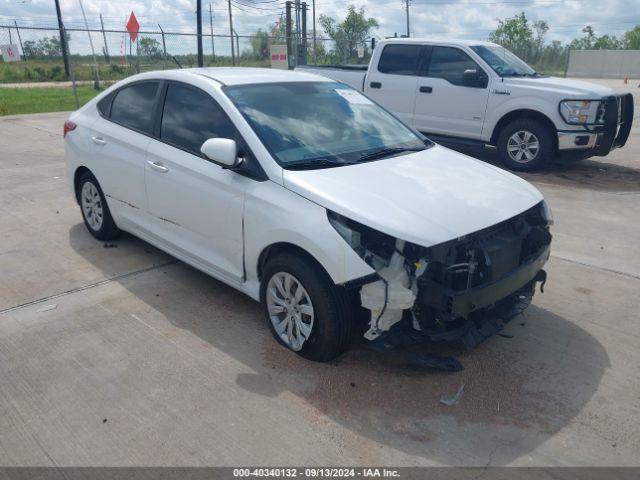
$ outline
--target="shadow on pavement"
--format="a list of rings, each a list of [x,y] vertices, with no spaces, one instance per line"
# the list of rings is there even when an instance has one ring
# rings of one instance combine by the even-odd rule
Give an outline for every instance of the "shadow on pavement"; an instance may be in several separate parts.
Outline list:
[[[508,463],[533,450],[568,424],[592,398],[609,363],[608,355],[597,340],[570,320],[533,305],[524,315],[513,320],[504,331],[509,337],[495,336],[470,353],[453,346],[440,347],[440,353],[458,356],[465,367],[465,371],[453,374],[413,369],[372,352],[352,349],[334,362],[322,364],[304,360],[280,346],[272,338],[262,316],[259,304],[233,289],[178,261],[148,272],[119,279],[118,283],[177,328],[191,332],[211,347],[235,358],[255,372],[237,374],[237,386],[257,395],[273,398],[290,391],[311,406],[305,424],[336,423],[360,435],[403,452],[448,464],[461,463],[455,455],[459,446],[475,440],[473,449],[480,459],[492,456],[496,442],[505,446],[497,463]],[[103,271],[108,276],[112,275],[110,255],[103,255],[102,245],[86,249],[89,235],[80,223],[70,229],[70,242],[77,253]],[[121,241],[129,246],[110,250],[113,255],[144,254],[154,248],[126,234]],[[441,396],[454,394],[463,383],[465,392],[457,405],[449,407],[438,402]],[[483,435],[487,425],[492,437],[485,442],[478,442],[478,432]],[[370,460],[375,463],[375,451]]]
[[[595,159],[577,160],[566,158],[560,158],[547,165],[540,172],[527,173],[513,172],[527,180],[563,186],[583,188],[594,190],[620,192],[640,192],[640,170]],[[495,150],[457,145],[445,145],[459,152],[503,168]]]

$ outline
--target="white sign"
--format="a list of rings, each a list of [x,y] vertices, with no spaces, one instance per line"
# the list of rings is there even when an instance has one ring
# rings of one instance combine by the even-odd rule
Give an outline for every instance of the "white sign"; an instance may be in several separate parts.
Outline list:
[[[347,89],[335,89],[336,93],[337,93],[341,96],[346,99],[348,103],[353,104],[370,105],[373,103],[369,99],[355,90]]]
[[[289,69],[288,57],[287,50],[287,44],[283,45],[271,45],[270,48],[271,68],[285,69]]]
[[[5,45],[0,45],[0,52],[2,53],[2,57],[5,62],[19,61],[20,57],[18,48],[16,44],[9,44]]]
[[[364,58],[365,50],[364,46],[360,46],[358,47],[357,48],[357,54],[358,58]]]

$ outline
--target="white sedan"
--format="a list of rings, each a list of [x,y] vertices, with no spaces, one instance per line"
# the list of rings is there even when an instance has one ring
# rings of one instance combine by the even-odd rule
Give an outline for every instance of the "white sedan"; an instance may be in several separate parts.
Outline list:
[[[360,319],[365,343],[383,341],[390,333],[410,330],[413,336],[433,340],[460,340],[469,348],[496,331],[498,326],[529,304],[536,282],[544,280],[543,266],[549,256],[551,214],[541,194],[530,184],[507,172],[436,145],[359,92],[347,86],[313,74],[264,69],[210,68],[143,73],[116,84],[71,115],[64,128],[68,175],[89,232],[99,240],[112,240],[124,229],[261,302],[269,326],[278,342],[309,359],[327,361],[342,353]]]

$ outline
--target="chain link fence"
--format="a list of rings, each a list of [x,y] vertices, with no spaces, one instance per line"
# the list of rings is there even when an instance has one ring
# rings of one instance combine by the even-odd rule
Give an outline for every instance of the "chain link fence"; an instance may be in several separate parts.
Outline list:
[[[66,30],[67,47],[71,70],[77,81],[109,81],[118,80],[139,72],[167,69],[197,67],[197,35],[192,33],[181,33],[165,31],[140,31],[135,41],[131,41],[128,32],[121,30],[84,30],[73,28]],[[16,62],[0,61],[0,83],[39,82],[68,80],[63,60],[59,31],[57,27],[31,27],[0,25],[0,45],[14,45],[20,55]],[[202,34],[204,66],[239,66],[270,67],[270,46],[276,44],[287,45],[287,38],[262,35],[218,35]],[[291,52],[295,51],[297,42],[302,51],[306,51],[306,63],[311,64],[367,64],[371,55],[371,42],[338,47],[332,39],[306,37],[306,48],[301,48],[304,43],[302,39],[291,38]],[[92,54],[91,43],[95,52],[95,60]],[[96,63],[98,67],[97,76],[95,69]]]

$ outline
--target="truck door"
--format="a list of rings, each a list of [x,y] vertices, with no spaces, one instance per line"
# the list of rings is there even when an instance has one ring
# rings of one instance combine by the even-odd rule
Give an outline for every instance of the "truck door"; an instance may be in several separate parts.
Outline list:
[[[475,139],[481,138],[489,91],[487,81],[470,84],[464,82],[464,71],[476,69],[479,78],[489,80],[485,71],[468,55],[461,48],[445,46],[432,46],[424,76],[419,77],[416,87],[416,98],[413,124],[419,131]]]
[[[414,44],[397,44],[393,43],[385,45],[377,64],[371,66],[365,78],[364,90],[367,95],[395,114],[407,124],[413,125],[413,118],[420,57],[423,46]]]

